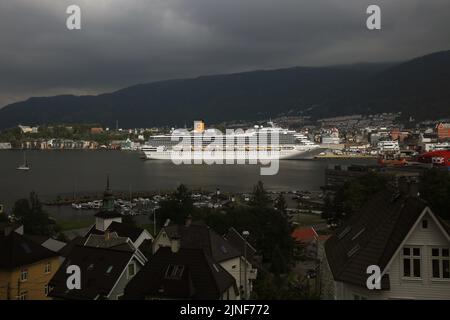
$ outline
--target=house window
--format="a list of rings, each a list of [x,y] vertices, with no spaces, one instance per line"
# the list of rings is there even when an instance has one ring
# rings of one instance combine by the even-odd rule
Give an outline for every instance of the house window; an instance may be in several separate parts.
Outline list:
[[[432,278],[439,279],[450,279],[450,265],[449,248],[432,248],[431,251],[432,274]]]
[[[128,266],[128,277],[132,277],[134,276],[136,272],[135,267],[135,263],[130,263]]]
[[[28,277],[28,271],[27,269],[23,269],[21,270],[20,279],[22,282],[27,281]]]
[[[417,247],[404,247],[403,250],[402,260],[403,262],[403,277],[414,278],[421,278],[421,248]]]
[[[50,286],[46,285],[44,287],[44,294],[47,296],[49,292],[49,287]]]
[[[424,219],[422,222],[422,227],[423,229],[427,229],[428,227],[428,220]]]
[[[28,292],[26,291],[24,291],[20,293],[18,297],[18,300],[27,300],[28,296]]]
[[[49,262],[48,261],[45,265],[44,269],[44,273],[47,274],[51,272],[51,263]]]

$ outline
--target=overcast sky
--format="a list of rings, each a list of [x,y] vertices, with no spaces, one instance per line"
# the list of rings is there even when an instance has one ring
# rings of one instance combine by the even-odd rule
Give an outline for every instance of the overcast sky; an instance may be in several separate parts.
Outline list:
[[[450,49],[450,0],[444,0],[186,0],[0,0],[0,106],[31,97],[66,93],[79,94],[93,94],[108,91],[143,82],[201,75],[294,66],[330,65],[361,62],[400,61],[436,51]],[[366,9],[369,4],[378,4],[382,10],[382,31],[368,31],[366,27]],[[82,31],[70,31],[66,29],[66,8],[73,3],[82,8]]]

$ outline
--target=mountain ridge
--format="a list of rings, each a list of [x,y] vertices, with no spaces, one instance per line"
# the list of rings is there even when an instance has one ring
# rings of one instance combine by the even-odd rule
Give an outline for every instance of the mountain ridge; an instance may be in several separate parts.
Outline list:
[[[184,79],[175,79],[138,84],[107,93],[96,95],[61,95],[49,97],[35,97],[8,105],[0,110],[0,128],[12,127],[20,123],[34,125],[59,122],[97,122],[107,126],[113,126],[118,119],[123,127],[145,127],[157,125],[181,125],[196,118],[202,118],[209,122],[216,122],[239,119],[254,120],[276,116],[290,111],[299,114],[311,108],[310,115],[314,117],[321,117],[360,113],[373,113],[391,111],[400,111],[419,118],[430,116],[430,106],[434,111],[434,117],[449,116],[450,96],[450,51],[441,51],[400,63],[362,64],[322,67],[297,67],[269,70],[259,70],[217,75],[210,75]]]

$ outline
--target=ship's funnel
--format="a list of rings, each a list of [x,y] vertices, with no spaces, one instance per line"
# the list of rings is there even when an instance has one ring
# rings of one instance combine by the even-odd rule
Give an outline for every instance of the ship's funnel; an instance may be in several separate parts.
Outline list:
[[[194,131],[198,133],[203,133],[205,130],[205,124],[203,120],[198,120],[194,121]]]

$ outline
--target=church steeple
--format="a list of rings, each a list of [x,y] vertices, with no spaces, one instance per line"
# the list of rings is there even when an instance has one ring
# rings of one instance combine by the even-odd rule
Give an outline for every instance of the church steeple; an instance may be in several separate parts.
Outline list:
[[[107,175],[107,179],[106,188],[104,193],[103,200],[102,211],[114,211],[114,206],[115,198],[110,188],[110,181],[109,174]]]

